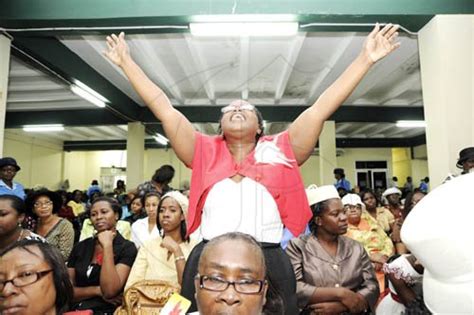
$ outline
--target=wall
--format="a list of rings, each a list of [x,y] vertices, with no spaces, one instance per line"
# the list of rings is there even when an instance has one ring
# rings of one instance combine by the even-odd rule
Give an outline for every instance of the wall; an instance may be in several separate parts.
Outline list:
[[[126,167],[126,152],[117,150],[118,151],[82,151],[64,152],[64,165],[63,178],[69,180],[69,184],[70,190],[77,189],[85,190],[89,187],[93,179],[100,180],[100,167]]]
[[[398,185],[403,186],[408,176],[412,176],[411,149],[409,148],[392,148],[392,165],[393,171],[392,176],[396,176],[398,179]]]
[[[4,140],[4,147],[3,156],[10,156],[15,158],[22,169],[17,174],[14,180],[23,184],[26,188],[30,188],[39,185],[48,187],[52,189],[58,189],[61,182],[62,176],[62,142],[53,142],[41,140],[37,138],[17,134],[6,130]]]
[[[320,165],[319,162],[320,157],[315,155],[313,155],[300,167],[300,171],[304,184],[305,188],[311,184],[315,184],[319,186],[321,185],[320,181],[319,170]]]
[[[337,157],[337,167],[345,169],[346,179],[350,181],[353,187],[356,183],[356,178],[355,161],[387,161],[387,179],[391,178],[393,173],[392,168],[392,155],[391,148],[345,148],[342,155]]]

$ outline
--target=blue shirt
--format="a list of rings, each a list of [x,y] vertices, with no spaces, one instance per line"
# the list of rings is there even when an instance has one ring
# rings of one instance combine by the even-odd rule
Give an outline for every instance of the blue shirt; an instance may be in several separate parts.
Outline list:
[[[338,180],[335,185],[336,189],[342,188],[349,192],[351,191],[351,185],[349,181],[344,178],[342,178]]]
[[[24,188],[20,183],[14,182],[13,183],[13,187],[11,188],[4,183],[3,180],[0,180],[0,195],[14,195],[24,200],[25,199],[25,195]]]
[[[280,247],[281,245],[282,249],[286,249],[286,248],[288,244],[291,239],[295,238],[295,236],[286,228],[284,228],[283,236],[281,241],[280,243]],[[304,232],[300,235],[306,235],[310,234],[310,232],[309,225],[307,225]]]

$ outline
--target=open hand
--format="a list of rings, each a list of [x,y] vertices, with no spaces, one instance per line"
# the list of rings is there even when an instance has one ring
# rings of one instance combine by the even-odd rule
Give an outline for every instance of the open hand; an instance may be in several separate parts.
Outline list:
[[[379,24],[377,23],[373,30],[368,36],[364,42],[363,51],[369,59],[374,63],[386,56],[396,49],[400,46],[400,42],[396,42],[398,31],[399,25],[388,24],[384,26],[381,30]]]
[[[125,35],[123,31],[118,36],[114,34],[107,36],[106,41],[108,50],[103,53],[108,59],[118,66],[121,67],[126,60],[130,57],[129,48],[125,40]]]

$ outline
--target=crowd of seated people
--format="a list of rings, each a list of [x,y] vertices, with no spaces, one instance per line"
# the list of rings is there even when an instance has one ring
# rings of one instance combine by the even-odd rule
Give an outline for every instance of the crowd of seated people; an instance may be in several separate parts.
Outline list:
[[[128,198],[106,197],[94,193],[85,201],[83,193],[76,191],[68,196],[79,201],[78,195],[85,210],[77,216],[70,217],[73,212],[62,197],[69,195],[62,192],[55,192],[44,189],[27,191],[26,202],[14,195],[0,195],[0,252],[8,256],[20,251],[19,255],[30,255],[42,251],[38,256],[52,266],[51,259],[60,260],[61,266],[66,268],[70,290],[62,289],[61,294],[44,306],[62,312],[67,311],[92,310],[94,314],[111,314],[123,303],[126,290],[143,281],[161,280],[178,287],[183,285],[183,275],[187,260],[198,239],[188,237],[186,221],[189,204],[188,198],[177,190],[170,190],[160,197],[156,192],[149,192],[142,198],[133,195]],[[286,249],[297,283],[295,294],[300,314],[375,312],[379,299],[383,301],[382,309],[398,307],[392,306],[395,293],[387,294],[404,285],[392,276],[394,263],[387,259],[394,253],[394,245],[389,235],[395,222],[372,191],[363,191],[360,195],[348,194],[341,199],[334,185],[318,187],[313,185],[305,191],[314,216],[308,221],[309,232],[290,240]],[[268,278],[264,278],[265,284],[261,290],[271,302],[261,311],[265,314],[277,314],[285,309],[280,290]],[[402,212],[402,220],[425,194],[417,191],[407,195]],[[54,280],[56,274],[37,273],[34,279],[26,279],[25,285],[51,279],[55,286],[64,285]],[[206,286],[219,284],[201,277],[197,283],[197,296],[208,296]],[[401,293],[403,301],[414,301],[420,294],[408,283],[407,298]],[[411,262],[413,258],[406,249],[395,262],[407,267],[406,259]],[[257,242],[244,234],[223,242]],[[28,214],[34,225],[34,230],[25,229],[22,224]],[[127,207],[130,215],[123,220],[123,207]],[[232,244],[231,252],[240,255],[244,255]],[[198,309],[218,306],[200,305],[196,299]],[[80,232],[80,239],[74,239],[74,233]],[[227,305],[227,296],[223,295],[223,305]],[[134,235],[134,227],[138,227],[139,235]],[[128,201],[128,205],[120,204],[119,200]],[[57,270],[57,274],[64,275],[64,270]],[[8,292],[3,292],[3,298],[7,299]],[[390,286],[383,290],[386,281]],[[200,261],[207,259],[201,254]],[[22,280],[17,280],[21,289]],[[59,210],[66,207],[71,211]],[[235,287],[237,294],[241,287]]]
[[[5,314],[29,314],[38,310],[60,314],[90,309],[93,314],[111,314],[124,303],[124,295],[127,290],[144,281],[159,280],[178,288],[183,288],[183,276],[189,256],[199,240],[187,234],[188,197],[170,187],[162,196],[154,191],[146,192],[143,197],[120,190],[121,194],[108,197],[97,191],[88,195],[78,190],[69,193],[62,191],[55,192],[43,188],[26,191],[25,200],[15,195],[0,195],[0,281],[3,277],[0,308]],[[299,314],[356,313],[398,314],[423,303],[421,284],[423,268],[402,242],[393,242],[393,233],[400,229],[411,210],[426,194],[416,189],[406,195],[403,206],[396,189],[390,188],[380,198],[373,191],[365,190],[358,194],[348,193],[341,199],[335,186],[311,186],[305,191],[313,216],[309,221],[307,231],[298,237],[291,237],[285,250],[296,279],[295,295]],[[241,250],[237,244],[253,247],[263,245],[250,236],[241,233],[225,234],[206,243],[200,256],[193,289],[196,293],[197,310],[203,314],[212,314],[213,310],[236,309],[236,314],[285,314],[284,292],[268,277],[268,265],[262,264],[265,276],[250,277],[257,282],[249,281],[240,271],[227,273],[227,258],[245,264],[245,250]],[[55,298],[43,299],[40,305],[30,306],[26,298],[34,298],[37,287]],[[222,264],[212,263],[201,272],[201,264],[208,261],[210,252],[217,252]],[[31,256],[35,256],[25,268],[11,261]],[[234,295],[227,293],[228,284],[233,284]],[[246,286],[255,285],[255,292],[246,292]],[[265,261],[266,257],[257,254],[258,261]],[[84,209],[75,212],[71,205]]]

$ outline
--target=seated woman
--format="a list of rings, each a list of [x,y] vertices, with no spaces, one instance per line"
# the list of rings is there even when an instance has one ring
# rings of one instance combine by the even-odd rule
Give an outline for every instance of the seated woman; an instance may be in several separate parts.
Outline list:
[[[126,289],[135,283],[142,280],[162,280],[181,285],[183,272],[185,266],[186,260],[196,243],[186,236],[186,218],[188,206],[188,199],[178,191],[172,191],[165,194],[162,198],[158,206],[158,215],[157,226],[162,236],[145,242],[139,251],[126,285]]]
[[[402,218],[398,219],[393,227],[392,240],[394,242],[396,253],[401,255],[409,253],[408,249],[402,241],[400,235],[401,228],[405,219],[410,212],[417,203],[427,195],[423,192],[418,190],[417,191],[409,193],[406,197],[403,209],[402,210]]]
[[[57,216],[62,204],[61,196],[56,193],[45,189],[34,192],[27,200],[28,207],[34,215],[37,222],[35,232],[46,239],[48,243],[57,248],[58,248],[65,261],[69,257],[74,243],[74,231],[72,223],[65,219]]]
[[[376,310],[376,314],[384,314],[388,315],[395,314],[407,314],[407,307],[410,308],[420,309],[420,306],[424,306],[422,295],[422,280],[424,268],[417,260],[415,256],[408,254],[406,255],[395,255],[399,257],[393,257],[391,262],[387,262],[383,267],[383,270],[388,278],[389,290],[388,294],[384,297],[378,305]]]
[[[0,252],[15,242],[27,238],[35,238],[42,239],[41,237],[27,229],[23,229],[21,225],[25,216],[26,209],[24,201],[20,198],[14,195],[0,195]]]
[[[143,202],[141,197],[139,196],[134,196],[131,200],[130,204],[128,206],[130,215],[125,218],[124,221],[126,221],[130,223],[131,224],[135,223],[138,219],[142,219],[146,217],[146,213],[143,208]]]
[[[75,189],[69,197],[69,201],[67,202],[67,206],[71,207],[73,211],[73,212],[76,217],[85,212],[85,207],[82,199],[83,197],[82,191]]]
[[[365,218],[370,215],[377,221],[384,231],[389,234],[395,221],[395,218],[391,212],[387,208],[377,206],[380,204],[374,192],[370,190],[365,190],[359,195],[365,205],[365,209],[362,213],[362,217]]]
[[[385,287],[385,278],[382,269],[384,263],[386,263],[388,258],[394,254],[394,246],[391,240],[376,221],[370,216],[362,217],[363,204],[359,196],[354,194],[348,194],[341,200],[347,212],[348,223],[349,223],[346,236],[359,242],[363,245],[369,256],[374,266],[381,291],[382,292]]]
[[[28,239],[24,239],[10,245],[0,253],[0,314],[7,314],[28,315],[33,314],[61,314],[68,309],[73,295],[73,291],[62,256],[57,249],[42,241]]]
[[[379,289],[372,265],[366,252],[360,243],[341,235],[347,232],[347,217],[336,188],[331,185],[317,188],[308,197],[313,214],[310,224],[311,234],[291,240],[286,250],[292,264],[296,277],[298,306],[305,313],[360,313],[369,309],[373,309],[379,295]]]
[[[121,208],[116,200],[106,197],[102,197],[94,200],[91,206],[91,221],[97,233],[94,237],[88,238],[75,246],[68,260],[68,273],[74,288],[74,310],[92,309],[95,314],[113,314],[117,304],[121,304],[121,295],[137,253],[136,249],[133,243],[124,239],[117,230],[116,226],[120,213]]]
[[[153,239],[159,237],[159,232],[157,226],[157,221],[158,205],[160,201],[160,197],[156,192],[152,192],[145,195],[143,199],[144,201],[146,213],[147,216],[141,219],[139,219],[134,223],[132,225],[132,240],[138,249],[145,241]]]
[[[90,237],[93,237],[94,235],[97,231],[96,231],[92,222],[90,218],[86,218],[83,222],[82,227],[80,234],[79,241],[82,241]],[[118,219],[116,226],[117,231],[127,240],[131,240],[131,225],[129,222],[122,220]],[[119,213],[121,213],[121,208]]]

